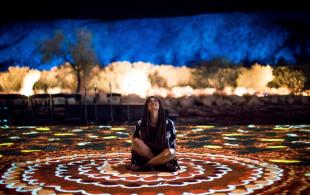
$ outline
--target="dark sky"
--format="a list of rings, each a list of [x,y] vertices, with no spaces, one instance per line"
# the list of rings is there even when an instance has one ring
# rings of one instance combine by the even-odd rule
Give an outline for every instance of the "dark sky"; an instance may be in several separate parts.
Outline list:
[[[176,16],[184,16],[208,13],[237,12],[277,11],[284,12],[308,12],[308,7],[305,0],[293,0],[289,1],[277,0],[184,0],[118,0],[83,0],[44,0],[40,1],[36,0],[29,0],[25,1],[21,0],[10,0],[8,1],[1,1],[0,11],[1,18],[0,20],[1,24],[29,21],[42,21],[60,19],[92,19],[115,20],[133,18],[165,17]]]

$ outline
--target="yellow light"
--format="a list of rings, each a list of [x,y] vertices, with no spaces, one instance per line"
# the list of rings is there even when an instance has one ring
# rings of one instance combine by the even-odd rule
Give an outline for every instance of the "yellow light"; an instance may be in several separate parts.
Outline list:
[[[42,150],[21,150],[21,152],[26,153],[34,152],[38,152]]]
[[[290,129],[288,128],[280,127],[276,127],[272,129],[277,130],[282,130],[286,131]]]
[[[53,135],[58,136],[69,136],[74,135],[76,134],[70,133],[57,133]]]
[[[0,146],[9,146],[15,144],[13,143],[0,143]]]
[[[127,140],[124,142],[131,143],[132,143],[132,140]]]
[[[204,131],[204,129],[200,128],[193,128],[192,131],[197,132]]]
[[[33,87],[36,82],[40,79],[41,73],[40,71],[36,70],[31,70],[24,76],[22,86],[20,90],[20,94],[27,96],[33,95],[34,94]]]
[[[199,126],[194,126],[194,128],[198,128],[199,130],[199,128],[208,129],[216,127],[214,126],[206,125],[203,125]]]
[[[230,134],[223,134],[223,136],[229,136],[227,137],[238,136],[244,136],[244,134],[238,133],[232,133]]]
[[[280,146],[268,146],[265,148],[276,149],[287,148],[287,146],[283,146],[279,145]]]
[[[282,163],[288,164],[295,163],[299,163],[302,161],[296,160],[291,160],[281,159],[283,160],[277,159],[272,159],[268,161],[271,161],[269,162]]]
[[[111,128],[111,130],[116,131],[123,131],[127,129],[125,128],[119,127],[117,128]]]
[[[258,140],[261,140],[259,141],[270,142],[282,142],[285,140],[283,139],[271,139],[263,138]]]
[[[41,131],[49,131],[51,129],[47,127],[38,127],[40,128],[36,128],[36,130]]]
[[[107,136],[103,137],[103,139],[116,139],[118,137],[116,136]]]
[[[215,149],[224,148],[222,146],[212,145],[206,145],[203,147],[208,148]]]

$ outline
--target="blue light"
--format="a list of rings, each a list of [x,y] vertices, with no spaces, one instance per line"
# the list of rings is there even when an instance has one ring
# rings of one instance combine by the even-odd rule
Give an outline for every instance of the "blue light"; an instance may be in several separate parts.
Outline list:
[[[53,37],[55,31],[62,31],[67,39],[68,43],[73,43],[76,41],[75,32],[79,29],[85,29],[93,35],[93,48],[98,58],[100,64],[103,66],[115,61],[127,61],[134,62],[139,61],[150,62],[155,64],[190,65],[196,62],[203,61],[208,61],[218,58],[223,58],[233,63],[256,62],[263,64],[275,64],[281,59],[292,64],[296,63],[295,55],[300,55],[299,43],[295,43],[294,47],[288,45],[287,41],[291,35],[290,31],[286,28],[276,23],[276,19],[272,17],[272,13],[238,13],[206,14],[197,16],[168,18],[146,19],[135,19],[119,21],[106,22],[98,20],[63,20],[37,23],[24,23],[0,27],[1,34],[0,39],[0,64],[28,66],[40,69],[49,69],[64,62],[62,58],[56,58],[46,64],[42,62],[39,50],[40,43],[45,40]],[[303,51],[309,51],[310,45]],[[66,50],[66,43],[62,48]]]

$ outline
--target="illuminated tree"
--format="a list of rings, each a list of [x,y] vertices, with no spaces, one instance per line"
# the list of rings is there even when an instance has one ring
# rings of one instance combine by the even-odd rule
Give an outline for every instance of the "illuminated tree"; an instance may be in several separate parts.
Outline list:
[[[76,92],[82,92],[83,88],[87,85],[88,76],[92,68],[96,65],[97,61],[96,55],[92,47],[92,34],[80,28],[75,34],[75,40],[65,37],[63,31],[56,31],[53,37],[42,42],[41,47],[40,45],[40,50],[42,54],[42,60],[45,62],[49,62],[53,59],[60,59],[71,64],[73,68],[76,73],[77,79],[77,85]]]
[[[282,66],[280,67],[276,67],[273,71],[274,79],[267,85],[270,87],[274,87],[278,88],[279,87],[284,86],[292,90],[293,93],[296,94],[300,93],[304,88],[305,83],[306,79],[305,74],[301,70],[290,68],[286,66]]]

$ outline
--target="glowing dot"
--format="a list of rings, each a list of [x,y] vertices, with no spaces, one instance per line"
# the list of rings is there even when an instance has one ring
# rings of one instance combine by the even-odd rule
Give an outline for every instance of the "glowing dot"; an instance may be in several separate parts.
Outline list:
[[[298,131],[304,132],[308,132],[309,134],[310,130],[306,129],[301,129]]]
[[[25,129],[32,128],[36,128],[36,126],[20,126],[16,128],[21,129]]]
[[[80,129],[76,129],[72,130],[72,132],[82,132],[84,130]]]
[[[0,158],[2,158],[4,156],[0,154]]]
[[[94,135],[88,135],[89,138],[98,138],[98,136]]]
[[[225,143],[223,144],[227,146],[231,146],[235,147],[239,146],[239,144],[235,144]]]
[[[287,148],[287,146],[283,146],[279,145],[280,146],[268,146],[265,148],[276,149]]]
[[[306,173],[305,174],[306,177],[310,177],[310,172]]]
[[[40,128],[36,128],[36,130],[41,131],[49,131],[51,129],[47,127],[38,127]]]
[[[38,152],[42,150],[21,150],[21,152],[26,153],[34,152]]]
[[[284,130],[285,131],[289,130],[289,128],[281,127],[276,127],[272,129],[277,130]]]
[[[203,147],[208,148],[215,149],[224,148],[222,146],[212,145],[206,145]]]
[[[227,137],[223,137],[223,139],[228,140],[239,140],[237,138]]]
[[[310,142],[300,141],[292,141],[292,143],[299,143],[306,144],[310,144]]]
[[[213,128],[216,126],[204,125],[199,125],[201,126],[196,126],[194,127],[200,129],[198,128],[208,129]]]
[[[15,144],[13,143],[0,143],[0,146],[9,146]]]
[[[271,161],[269,162],[282,163],[288,164],[295,163],[299,163],[302,161],[296,160],[291,160],[281,159],[283,160],[277,159],[272,159],[268,161]]]
[[[25,135],[38,134],[38,132],[34,131],[30,131],[32,132],[23,133],[21,133]]]
[[[69,136],[74,135],[76,134],[70,133],[57,133],[53,135],[58,136]]]
[[[14,140],[18,139],[22,139],[18,136],[13,136],[9,138]]]
[[[132,143],[132,140],[127,140],[124,142],[131,143]]]
[[[239,132],[245,133],[249,132],[241,129],[236,130]]]
[[[0,128],[4,129],[8,129],[10,127],[8,125],[4,125],[0,127]]]
[[[227,137],[234,136],[244,136],[244,134],[236,133],[232,133],[230,134],[223,134],[223,136],[229,136]]]
[[[103,137],[103,139],[116,139],[118,137],[116,136],[107,136]]]
[[[91,143],[92,142],[83,142],[76,144],[79,146],[83,146]]]
[[[255,125],[248,125],[248,128],[255,128]]]
[[[113,127],[111,126],[104,126],[102,125],[97,128],[100,128],[111,129]]]
[[[200,128],[195,128],[193,129],[192,130],[192,131],[197,132],[204,131],[204,129]]]
[[[292,134],[287,134],[287,136],[292,137],[298,137],[298,135],[296,134],[294,134],[290,133]]]
[[[282,142],[285,140],[283,139],[271,139],[263,138],[258,140],[261,140],[259,141],[270,142]]]
[[[117,127],[119,128],[111,128],[111,130],[116,131],[123,131],[127,129],[125,128]]]
[[[120,132],[116,132],[116,134],[123,135],[129,135],[129,133]]]

